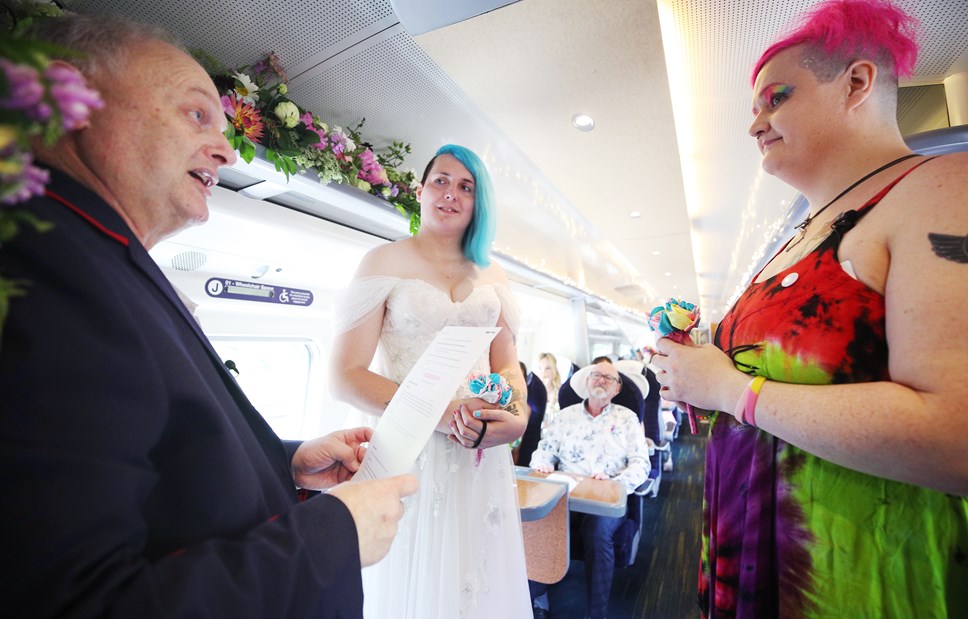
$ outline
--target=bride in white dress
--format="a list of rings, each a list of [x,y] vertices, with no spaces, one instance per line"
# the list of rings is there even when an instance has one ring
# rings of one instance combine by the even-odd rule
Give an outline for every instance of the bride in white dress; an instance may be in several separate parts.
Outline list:
[[[502,326],[487,355],[478,361],[471,373],[499,372],[513,387],[513,397],[505,411],[472,396],[466,384],[456,393],[412,471],[420,482],[417,493],[410,498],[389,554],[379,563],[363,570],[365,619],[526,619],[532,616],[525,565],[521,524],[509,444],[523,433],[527,424],[526,388],[513,343],[518,311],[509,293],[505,273],[487,257],[494,230],[490,182],[482,160],[466,148],[450,145],[441,148],[427,167],[418,195],[421,206],[421,226],[417,236],[375,248],[365,256],[338,310],[338,337],[333,350],[331,385],[336,395],[369,414],[374,425],[404,377],[443,326]]]

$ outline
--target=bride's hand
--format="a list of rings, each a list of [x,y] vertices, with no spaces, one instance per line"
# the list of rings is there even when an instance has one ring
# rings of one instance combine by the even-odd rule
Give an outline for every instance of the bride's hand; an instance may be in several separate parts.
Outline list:
[[[450,435],[453,431],[453,424],[455,416],[462,405],[466,406],[468,410],[473,411],[496,407],[496,405],[488,403],[480,398],[468,398],[451,401],[441,416],[435,431]]]
[[[485,403],[486,408],[470,408],[462,402],[457,414],[453,415],[453,421],[451,425],[452,434],[449,439],[467,448],[487,448],[510,443],[522,435],[527,425],[527,419],[521,415],[514,415],[504,410]],[[478,439],[483,432],[483,437],[477,445]]]

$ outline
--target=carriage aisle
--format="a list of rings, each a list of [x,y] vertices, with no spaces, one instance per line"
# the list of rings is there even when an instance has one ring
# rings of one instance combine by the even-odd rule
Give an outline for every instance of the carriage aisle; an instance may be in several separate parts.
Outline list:
[[[700,544],[700,525],[706,436],[710,425],[704,422],[699,424],[699,434],[691,435],[685,426],[672,446],[675,469],[664,473],[658,498],[645,501],[643,512],[644,526],[636,560],[631,567],[616,569],[609,608],[609,619],[697,619],[701,616],[696,602]],[[583,619],[586,610],[584,562],[572,560],[568,573],[562,582],[552,588],[550,592],[553,619]]]

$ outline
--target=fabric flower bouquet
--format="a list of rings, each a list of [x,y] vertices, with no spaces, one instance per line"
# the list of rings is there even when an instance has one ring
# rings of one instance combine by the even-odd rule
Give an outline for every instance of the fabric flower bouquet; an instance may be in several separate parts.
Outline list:
[[[495,373],[489,374],[478,374],[472,375],[469,379],[469,387],[472,394],[490,404],[496,404],[503,408],[510,402],[512,395],[512,388],[506,379],[499,374]]]
[[[472,394],[490,404],[495,404],[503,408],[507,406],[511,401],[513,389],[507,380],[498,373],[483,374],[485,373],[473,374],[469,377],[469,388]],[[483,454],[483,449],[477,449],[476,464],[479,465]]]
[[[679,344],[685,344],[690,341],[689,332],[700,323],[700,310],[698,306],[682,300],[673,298],[661,305],[656,306],[650,313],[649,328],[659,333],[660,337],[666,337]],[[696,418],[693,408],[690,404],[686,404],[686,411],[689,422],[691,433],[695,435],[698,431]]]

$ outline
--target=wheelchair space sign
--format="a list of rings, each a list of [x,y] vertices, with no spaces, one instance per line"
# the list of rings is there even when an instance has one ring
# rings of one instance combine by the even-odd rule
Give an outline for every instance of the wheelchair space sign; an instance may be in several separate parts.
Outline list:
[[[208,295],[212,297],[248,301],[252,301],[299,306],[310,306],[313,301],[313,295],[311,291],[302,289],[223,278],[211,278],[206,283],[205,288]]]

